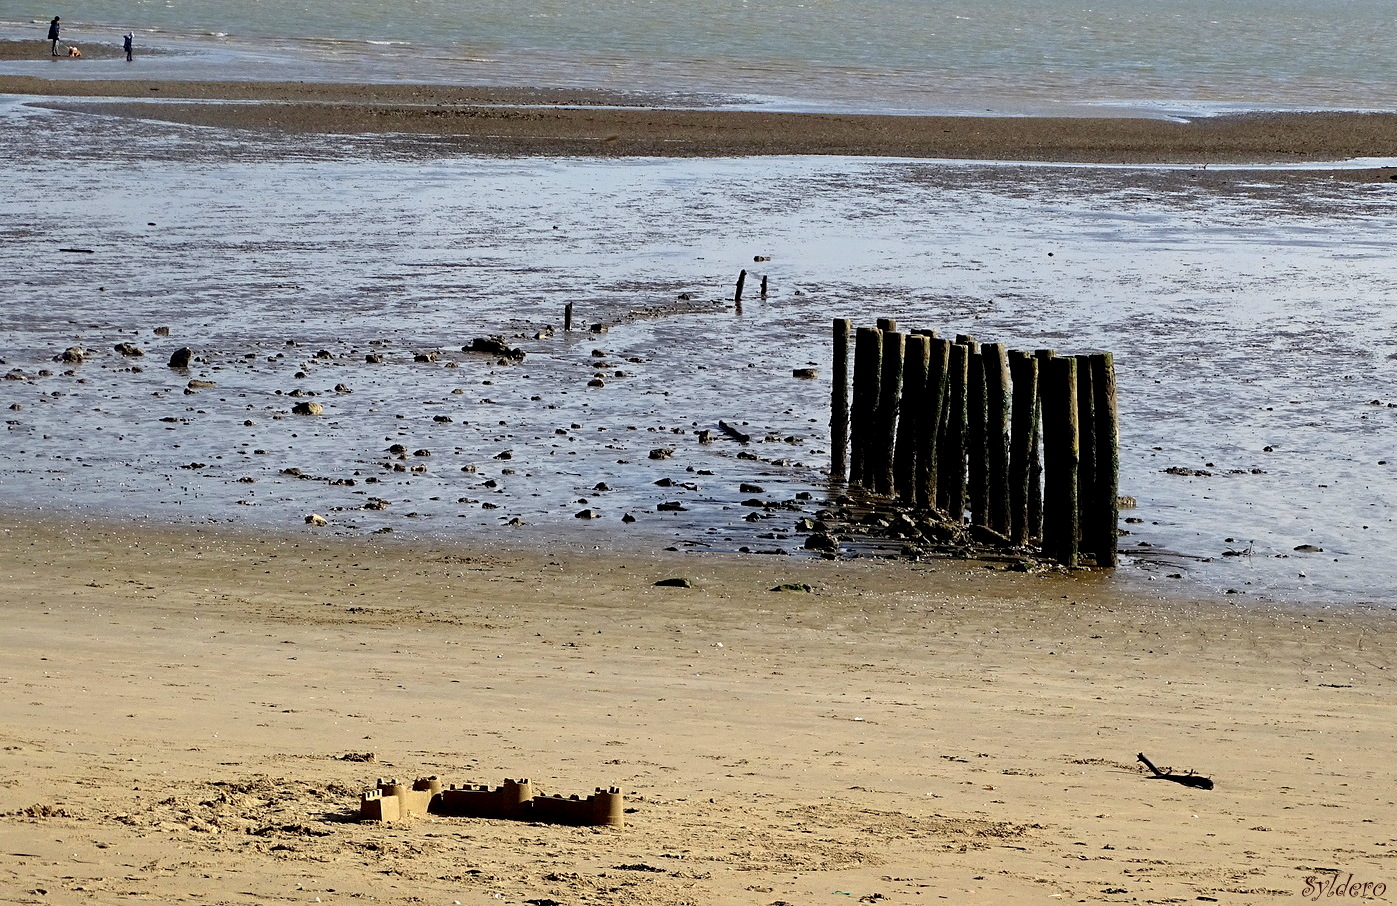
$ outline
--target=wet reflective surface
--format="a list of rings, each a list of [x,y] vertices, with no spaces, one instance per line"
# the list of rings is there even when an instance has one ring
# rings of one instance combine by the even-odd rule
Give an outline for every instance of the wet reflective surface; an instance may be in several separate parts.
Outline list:
[[[829,319],[886,317],[1018,348],[1115,352],[1120,384],[1123,493],[1139,499],[1121,543],[1130,571],[1162,582],[1297,601],[1380,601],[1391,598],[1397,385],[1391,187],[1283,179],[1261,171],[1230,179],[1199,171],[1025,167],[843,159],[664,160],[523,160],[452,157],[408,140],[258,136],[6,107],[0,162],[0,351],[5,419],[0,485],[4,507],[129,515],[136,518],[288,526],[320,512],[337,532],[592,539],[598,544],[799,551],[794,520],[819,508],[828,461]],[[460,347],[495,333],[527,353],[518,365]],[[166,367],[170,352],[187,345],[196,355],[188,371]],[[548,334],[571,302],[582,330]],[[740,315],[730,300],[742,268],[750,272]],[[716,430],[722,419],[755,440],[743,447]],[[73,345],[92,351],[81,365],[53,361]],[[799,507],[766,510],[743,501],[794,501]],[[291,414],[304,401],[324,406],[318,417]],[[800,381],[791,371],[814,365],[820,378]],[[113,351],[123,341],[145,350],[140,358]]]

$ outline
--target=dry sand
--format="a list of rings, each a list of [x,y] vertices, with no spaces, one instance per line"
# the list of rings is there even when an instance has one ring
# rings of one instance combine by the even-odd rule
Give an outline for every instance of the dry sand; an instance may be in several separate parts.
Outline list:
[[[1100,575],[1020,575],[964,565],[406,546],[305,535],[286,537],[5,519],[0,541],[6,645],[0,663],[4,777],[0,797],[0,902],[751,903],[1275,902],[1333,874],[1397,889],[1391,714],[1396,616],[1390,611],[1300,613],[1225,602],[1169,602]],[[621,785],[633,810],[621,831],[440,818],[389,827],[353,821],[358,791],[379,776],[427,776],[474,783],[527,775],[547,793]],[[1211,792],[1145,778],[1134,758],[1142,750],[1162,765],[1195,768],[1217,780]],[[674,575],[693,579],[693,590],[653,586]],[[809,583],[812,592],[769,590],[780,583]]]
[[[47,102],[46,106],[217,127],[300,132],[413,134],[445,139],[457,150],[512,154],[635,156],[730,156],[807,154],[1077,162],[1210,164],[1323,162],[1390,155],[1397,146],[1397,115],[1382,113],[1297,113],[1224,116],[1181,122],[1142,118],[906,116],[795,113],[654,107],[655,99],[593,91],[321,83],[55,80],[26,77],[0,77],[0,93],[85,98]],[[1350,179],[1392,179],[1397,170],[1375,169],[1345,175]],[[95,98],[142,98],[140,102],[91,99]]]

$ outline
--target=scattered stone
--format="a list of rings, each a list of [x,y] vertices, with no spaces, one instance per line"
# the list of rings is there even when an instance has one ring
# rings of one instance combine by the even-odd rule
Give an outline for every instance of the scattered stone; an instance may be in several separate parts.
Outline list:
[[[683,506],[681,502],[677,501],[668,501],[656,504],[656,510],[662,512],[683,512],[688,510]]]
[[[55,357],[55,361],[60,361],[69,364],[80,364],[84,362],[86,357],[86,350],[81,347],[76,346],[67,348],[59,356]]]
[[[593,490],[597,492],[606,492],[611,490],[608,484],[604,482],[600,482],[593,486]]]
[[[170,327],[166,326],[162,326],[154,328],[153,333],[158,336],[170,336]]]
[[[461,347],[463,352],[477,352],[501,356],[505,360],[515,362],[523,361],[526,354],[522,349],[509,347],[501,336],[474,338],[469,345]]]
[[[333,354],[328,350],[322,349],[315,352],[314,358],[324,360],[333,358]]]
[[[334,392],[339,393],[351,393],[352,389],[343,383],[338,383],[334,388]]]
[[[740,493],[747,494],[756,494],[765,493],[764,488],[758,485],[749,483],[741,483],[739,489]]]
[[[192,360],[193,352],[189,347],[181,347],[173,352],[168,363],[168,367],[175,368],[187,368]]]
[[[835,552],[839,550],[839,543],[834,537],[828,534],[812,534],[806,540],[803,547],[808,550]]]
[[[328,525],[328,520],[319,514],[311,513],[305,517],[306,524],[319,527]]]
[[[626,513],[621,517],[621,521],[628,524],[633,523],[637,521],[635,517],[628,513]]]
[[[429,457],[432,455],[429,449],[422,448],[414,451],[412,455],[415,457]]]
[[[675,451],[675,448],[657,448],[650,450],[648,455],[651,460],[661,460],[670,459]]]
[[[1193,469],[1177,466],[1171,466],[1160,471],[1167,474],[1191,477],[1211,477],[1213,473],[1206,470],[1198,469]]]
[[[597,388],[601,388],[605,387],[605,381],[601,378],[597,377],[590,380],[587,385],[588,387]]]
[[[497,460],[512,460],[512,451],[507,450],[499,453],[493,457]]]
[[[574,514],[577,519],[593,519],[600,518],[600,513],[593,509],[587,508]]]
[[[797,368],[792,370],[792,376],[798,379],[813,380],[818,378],[818,368]]]
[[[191,379],[187,384],[187,389],[205,389],[215,387],[216,383],[212,381],[200,379]]]
[[[370,353],[365,355],[365,362],[368,364],[381,364],[385,360],[383,355],[376,353]]]
[[[438,353],[434,352],[429,352],[427,353],[419,353],[414,355],[414,362],[421,363],[433,363],[437,361]]]
[[[123,342],[114,345],[114,351],[126,357],[140,357],[145,355],[144,350],[130,343]]]
[[[694,588],[693,582],[687,578],[675,577],[676,578],[663,579],[654,583],[655,586],[660,587]]]
[[[1323,552],[1323,548],[1309,544],[1302,544],[1292,549],[1297,552],[1316,553]]]
[[[292,413],[297,415],[316,416],[323,414],[325,408],[320,404],[314,401],[298,403],[291,409]]]
[[[812,593],[813,589],[810,585],[803,583],[784,583],[772,588],[771,591],[776,592],[795,592]]]

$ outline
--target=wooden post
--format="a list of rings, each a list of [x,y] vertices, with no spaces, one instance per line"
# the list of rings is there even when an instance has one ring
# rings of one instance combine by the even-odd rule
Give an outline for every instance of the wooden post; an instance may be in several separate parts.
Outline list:
[[[927,374],[930,357],[930,343],[927,337],[917,334],[907,337],[903,374],[903,387],[899,412],[894,467],[894,486],[898,495],[908,504],[916,503],[918,459],[924,454],[921,443],[925,433],[920,423],[926,416],[927,405],[926,396]]]
[[[940,439],[947,406],[948,381],[951,343],[947,340],[932,338],[929,344],[929,355],[925,388],[925,405],[917,420],[918,433],[915,490],[916,505],[933,509],[938,506],[938,461],[941,454]]]
[[[1038,349],[1034,354],[1038,361],[1038,387],[1039,395],[1035,405],[1038,411],[1034,424],[1034,433],[1031,440],[1030,475],[1028,506],[1028,530],[1030,539],[1042,539],[1043,500],[1044,488],[1043,484],[1042,437],[1042,395],[1046,373],[1046,362],[1055,356],[1055,351],[1051,349]]]
[[[885,332],[895,332],[897,329],[897,323],[896,319],[888,318],[880,318],[876,320],[877,328]]]
[[[1010,530],[1009,475],[1008,449],[1010,421],[1010,378],[1007,352],[1004,344],[996,343],[981,346],[981,359],[984,371],[986,414],[985,426],[986,494],[988,505],[988,526],[994,531],[1008,538]]]
[[[571,331],[572,327],[573,313],[573,302],[569,302],[565,304],[564,319],[564,332]]]
[[[1079,426],[1077,420],[1077,359],[1067,356],[1047,359],[1042,387],[1043,449],[1044,474],[1042,547],[1045,555],[1066,566],[1076,566],[1078,561],[1079,535],[1077,488],[1079,457]]]
[[[833,322],[833,350],[831,408],[831,478],[840,481],[845,480],[848,470],[849,420],[849,384],[848,369],[852,324],[849,319],[835,318]]]
[[[761,278],[760,289],[760,298],[766,299],[768,294],[768,276],[764,274]]]
[[[1075,404],[1079,429],[1078,504],[1078,526],[1079,546],[1083,552],[1090,553],[1086,543],[1089,536],[1089,526],[1092,521],[1092,511],[1098,500],[1096,489],[1096,461],[1095,456],[1093,383],[1089,355],[1079,354],[1074,357],[1077,363],[1076,396]]]
[[[963,523],[966,503],[966,423],[969,346],[957,343],[951,345],[948,382],[948,402],[938,460],[938,504],[955,524]]]
[[[979,344],[973,340],[968,344],[966,443],[968,466],[968,502],[971,513],[971,523],[987,527],[988,517],[986,427],[986,394],[984,365]]]
[[[1091,534],[1087,547],[1095,554],[1096,566],[1103,568],[1115,568],[1118,564],[1119,472],[1119,421],[1116,378],[1112,353],[1103,353],[1090,356],[1094,397],[1094,423],[1092,427],[1096,460],[1096,500],[1091,521]]]
[[[734,301],[737,305],[741,304],[744,287],[747,274],[746,270],[742,269],[737,279],[734,297]]]
[[[882,369],[879,401],[876,412],[875,437],[869,461],[877,466],[871,469],[873,491],[883,495],[892,495],[894,491],[894,471],[897,422],[903,379],[906,335],[896,331],[885,331],[882,335]]]
[[[1017,546],[1027,545],[1030,537],[1029,501],[1030,482],[1033,478],[1032,463],[1035,457],[1038,432],[1038,361],[1031,353],[1016,350],[1009,353],[1009,365],[1012,377],[1012,429],[1010,433],[1009,484],[1010,541]]]
[[[851,420],[849,480],[852,485],[869,486],[867,450],[880,392],[882,357],[882,333],[875,328],[858,328],[855,337],[855,350]]]

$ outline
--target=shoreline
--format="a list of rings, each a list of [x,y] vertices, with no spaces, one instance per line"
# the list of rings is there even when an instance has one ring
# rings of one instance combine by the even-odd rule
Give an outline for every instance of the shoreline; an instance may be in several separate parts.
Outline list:
[[[509,155],[628,157],[724,157],[809,155],[1144,165],[1286,165],[1298,173],[1368,181],[1397,179],[1397,169],[1305,170],[1303,164],[1388,157],[1397,145],[1397,113],[1255,113],[1202,118],[1186,122],[1143,118],[912,116],[799,113],[655,106],[658,98],[584,90],[285,82],[152,81],[139,79],[104,81],[59,80],[0,76],[0,93],[34,98],[30,103],[52,109],[224,128],[287,133],[321,133],[426,137],[439,149]]]
[[[605,552],[327,542],[314,536],[171,532],[5,518],[0,539],[11,626],[1,709],[10,774],[25,780],[0,787],[0,837],[15,855],[0,871],[0,893],[17,901],[60,890],[73,903],[137,894],[170,903],[213,890],[240,890],[257,899],[502,902],[821,902],[945,895],[972,905],[1036,899],[1099,900],[1103,889],[1155,904],[1202,898],[1261,904],[1337,873],[1389,886],[1391,833],[1352,816],[1390,807],[1382,792],[1397,616],[1389,612],[1307,614],[1116,595],[1076,580],[854,561],[796,563],[714,556],[618,556]],[[358,792],[377,778],[431,775],[459,784],[528,776],[546,793],[621,786],[631,810],[621,831],[439,817],[389,826],[353,821]],[[1141,750],[1157,763],[1213,777],[1210,792],[1150,781],[1134,759]],[[674,575],[693,579],[691,590],[653,586]],[[802,581],[811,591],[772,591]]]

